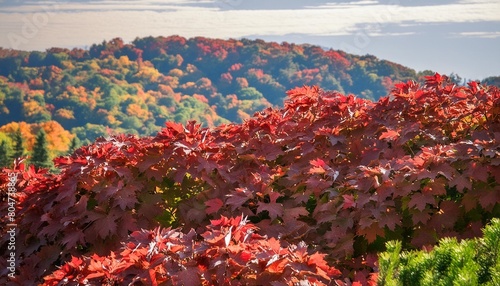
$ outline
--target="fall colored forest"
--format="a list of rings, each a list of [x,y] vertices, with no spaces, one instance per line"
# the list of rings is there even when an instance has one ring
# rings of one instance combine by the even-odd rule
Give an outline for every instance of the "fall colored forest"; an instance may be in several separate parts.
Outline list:
[[[185,123],[189,120],[196,120],[209,128],[231,122],[241,123],[256,112],[272,106],[282,106],[286,91],[302,85],[316,85],[326,90],[334,90],[346,94],[351,93],[364,98],[375,100],[388,94],[393,87],[393,82],[419,79],[424,75],[434,74],[429,71],[418,74],[413,70],[369,55],[357,56],[334,50],[326,50],[318,46],[268,42],[260,40],[220,40],[197,37],[189,39],[177,36],[138,38],[128,45],[119,38],[92,45],[88,50],[51,48],[45,52],[0,49],[0,141],[5,141],[9,148],[8,153],[13,153],[12,134],[19,130],[24,138],[23,147],[28,154],[32,151],[37,133],[42,128],[47,135],[50,158],[65,154],[78,146],[90,143],[100,136],[122,133],[142,135],[152,135],[159,131],[167,121]]]
[[[498,77],[464,83],[458,75],[445,76],[429,71],[419,72],[369,55],[358,56],[314,46],[247,40],[222,40],[173,36],[138,38],[128,45],[118,38],[91,46],[88,50],[53,48],[42,53],[0,49],[0,206],[1,220],[0,256],[15,260],[0,259],[0,285],[29,285],[223,285],[405,285],[419,280],[460,285],[496,285],[500,274],[500,212],[500,93]],[[408,257],[425,264],[426,268],[414,264]],[[460,258],[468,256],[467,266]]]

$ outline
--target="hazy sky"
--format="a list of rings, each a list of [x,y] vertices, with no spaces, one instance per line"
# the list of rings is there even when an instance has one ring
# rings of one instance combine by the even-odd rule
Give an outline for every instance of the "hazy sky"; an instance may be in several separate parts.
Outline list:
[[[50,47],[88,47],[92,44],[120,37],[127,43],[138,37],[176,34],[186,37],[201,36],[219,38],[259,38],[270,41],[316,44],[326,48],[340,49],[357,54],[370,54],[408,66],[418,71],[429,69],[445,74],[454,72],[467,79],[481,79],[493,75],[500,76],[500,0],[369,0],[355,1],[243,0],[202,0],[198,1],[180,0],[86,0],[46,1],[0,0],[0,47],[27,50],[44,50]]]

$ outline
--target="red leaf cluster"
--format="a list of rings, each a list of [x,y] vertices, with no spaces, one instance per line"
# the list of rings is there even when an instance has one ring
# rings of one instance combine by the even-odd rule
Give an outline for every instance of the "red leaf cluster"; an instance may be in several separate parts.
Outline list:
[[[300,245],[303,240],[313,251],[328,254],[326,258],[342,271],[343,279],[368,283],[369,272],[376,271],[374,255],[383,248],[383,241],[398,239],[408,248],[432,245],[441,237],[450,236],[465,238],[480,235],[480,229],[491,218],[500,215],[500,90],[473,82],[467,88],[449,84],[444,77],[435,74],[424,87],[412,82],[397,84],[391,95],[374,102],[310,87],[297,88],[288,92],[289,97],[283,109],[266,109],[243,123],[205,129],[192,122],[185,125],[170,123],[154,137],[118,136],[99,140],[76,151],[72,156],[56,159],[62,173],[56,175],[19,166],[9,171],[18,173],[19,204],[16,215],[20,281],[36,281],[55,270],[54,266],[81,256],[106,255],[113,250],[119,258],[120,242],[127,241],[130,233],[170,225],[183,227],[177,231],[179,239],[192,232],[203,234],[199,245],[217,245],[217,251],[232,246],[237,228],[217,229],[213,219],[238,215],[248,218],[270,242],[278,239],[281,245]],[[245,246],[248,251],[232,259],[242,266],[255,246]],[[7,190],[8,175],[0,174],[1,190]],[[8,237],[3,237],[0,248],[5,254]],[[8,206],[3,199],[0,209],[6,215]],[[115,265],[111,259],[98,256],[109,265]],[[270,264],[281,269],[277,260]],[[301,267],[310,266],[305,259]],[[238,247],[249,242],[241,240]]]
[[[166,229],[143,230],[133,232],[120,253],[103,256],[94,255],[82,258],[73,257],[70,261],[46,277],[44,285],[61,285],[58,283],[73,283],[97,285],[129,285],[139,282],[145,285],[295,285],[302,283],[309,285],[323,285],[340,276],[340,271],[329,266],[324,259],[324,254],[316,253],[309,255],[306,243],[282,246],[279,240],[262,236],[256,233],[258,229],[243,217],[229,218],[223,217],[212,221],[200,239],[194,230],[184,234],[178,230]]]

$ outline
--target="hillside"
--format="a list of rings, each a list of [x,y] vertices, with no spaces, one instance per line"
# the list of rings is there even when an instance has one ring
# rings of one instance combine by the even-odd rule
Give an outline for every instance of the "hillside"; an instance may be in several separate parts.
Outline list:
[[[128,45],[118,38],[110,41],[92,45],[88,50],[53,48],[45,52],[30,52],[0,49],[0,138],[7,138],[4,133],[9,134],[20,128],[26,140],[26,148],[31,151],[36,133],[41,127],[54,138],[49,144],[53,154],[62,154],[66,152],[72,137],[76,135],[82,143],[90,143],[99,136],[111,133],[126,133],[144,135],[153,134],[161,129],[167,121],[184,123],[192,119],[211,127],[230,122],[241,122],[255,113],[268,107],[281,105],[287,90],[304,85],[316,85],[326,90],[333,90],[375,100],[387,94],[393,88],[393,82],[416,80],[418,76],[414,70],[371,56],[357,56],[334,50],[325,50],[317,46],[267,42],[260,40],[223,40],[173,36],[138,38]]]
[[[446,76],[428,76],[424,86],[411,81],[397,84],[392,93],[376,102],[313,87],[299,87],[289,91],[283,109],[269,108],[238,124],[233,123],[212,128],[204,128],[192,121],[185,125],[170,122],[154,136],[139,137],[122,135],[103,138],[55,161],[60,173],[29,168],[21,161],[0,173],[0,210],[16,226],[16,280],[22,286],[44,281],[46,285],[76,284],[107,285],[309,285],[374,285],[377,273],[377,255],[387,241],[398,240],[404,250],[432,247],[442,237],[471,238],[481,236],[481,230],[491,219],[500,215],[500,89],[471,82],[467,87],[448,84]],[[11,236],[4,235],[0,241],[0,254],[8,258]],[[0,284],[5,285],[9,262],[4,258],[0,263]],[[0,223],[2,233],[8,233],[13,226]]]

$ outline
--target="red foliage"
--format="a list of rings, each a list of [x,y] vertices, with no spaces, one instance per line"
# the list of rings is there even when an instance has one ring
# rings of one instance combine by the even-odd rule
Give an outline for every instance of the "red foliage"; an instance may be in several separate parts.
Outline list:
[[[423,88],[412,82],[396,84],[391,96],[373,102],[309,87],[290,90],[283,110],[266,109],[243,123],[204,129],[193,122],[184,125],[170,123],[155,137],[119,136],[100,140],[56,161],[62,172],[56,175],[19,167],[10,171],[18,174],[19,203],[16,216],[20,282],[35,281],[46,275],[47,283],[61,279],[129,279],[128,272],[145,283],[160,283],[166,279],[182,279],[188,281],[223,281],[234,278],[232,273],[240,273],[239,279],[257,279],[257,274],[285,271],[289,276],[275,279],[306,279],[296,269],[308,269],[306,276],[325,282],[338,276],[321,273],[330,271],[317,252],[328,254],[325,258],[343,272],[340,278],[367,284],[376,279],[369,274],[376,269],[376,252],[382,250],[384,241],[398,239],[407,247],[418,247],[434,243],[443,236],[472,237],[491,217],[500,215],[500,90],[471,82],[469,88],[446,84],[442,76],[434,75]],[[196,255],[206,258],[189,262],[178,253],[192,253],[182,242],[195,237],[195,233],[202,234],[191,247],[204,247]],[[260,232],[249,240],[235,238],[237,230],[257,228]],[[288,252],[275,258],[260,258],[260,252],[277,251],[273,245],[280,245]],[[162,218],[173,215],[179,230],[159,230],[158,225],[173,223]],[[104,264],[115,268],[115,272],[100,273],[95,266]],[[240,224],[234,214],[245,216],[255,224]],[[167,245],[153,254],[147,252],[156,243]],[[8,181],[7,173],[1,173],[0,182],[3,191]],[[252,264],[266,272],[250,274]],[[3,237],[1,247],[5,257],[7,238]],[[59,271],[51,265],[68,261]],[[3,200],[0,210],[5,214],[8,206]],[[119,250],[121,241],[127,241],[124,249]],[[190,271],[176,272],[182,266]],[[307,257],[302,241],[308,245]],[[304,253],[298,261],[296,251]],[[132,262],[134,255],[144,257]],[[291,263],[300,263],[283,271]],[[253,255],[264,262],[254,262]],[[293,280],[278,280],[288,284]]]
[[[329,51],[324,52],[325,56],[330,59],[331,62],[329,64],[333,65],[336,69],[340,70],[345,69],[351,64],[345,57],[345,53],[343,56],[340,51],[329,50]]]
[[[275,285],[290,285],[303,282],[319,285],[324,285],[341,274],[338,270],[329,266],[324,259],[324,254],[316,253],[309,255],[306,243],[282,246],[279,240],[262,236],[255,232],[259,229],[242,217],[230,218],[222,217],[211,222],[206,231],[199,236],[193,230],[186,234],[177,230],[167,229],[142,230],[133,232],[118,255],[113,252],[107,256],[101,257],[97,255],[81,258],[74,257],[67,263],[50,275],[45,277],[45,285],[59,285],[59,282],[103,285],[115,284],[122,285],[140,282],[147,285],[165,284],[170,285],[265,285],[273,283]]]

